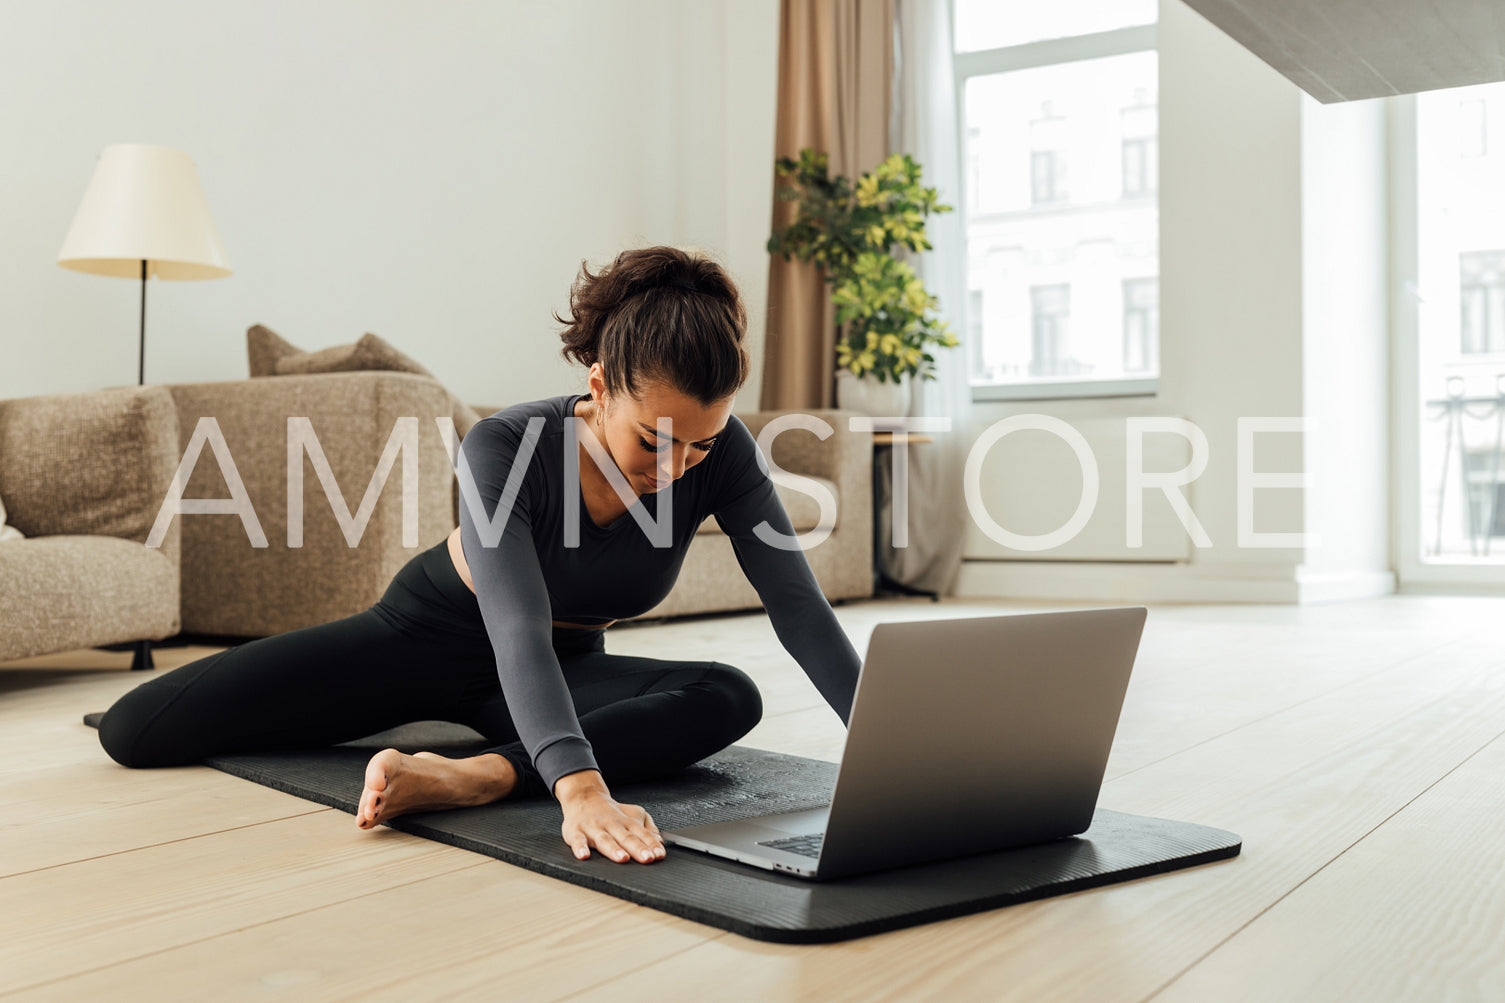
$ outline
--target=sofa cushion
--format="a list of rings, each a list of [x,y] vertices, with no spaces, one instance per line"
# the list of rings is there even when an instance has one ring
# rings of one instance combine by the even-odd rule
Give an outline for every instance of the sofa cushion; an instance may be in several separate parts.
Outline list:
[[[382,370],[414,373],[436,379],[433,373],[377,335],[368,332],[354,343],[332,346],[311,352],[299,349],[265,326],[257,324],[247,330],[250,377],[371,370]],[[450,402],[457,434],[461,439],[482,416],[450,392]]]
[[[819,501],[809,494],[784,484],[775,477],[774,482],[775,490],[790,519],[792,527],[796,533],[803,533],[816,528],[829,529],[835,527],[835,517],[825,523],[821,522]],[[835,483],[826,478],[802,474],[801,477],[824,486],[840,502]],[[721,531],[714,515],[707,517],[697,529],[697,534]]]
[[[6,518],[30,538],[69,534],[111,536],[144,542],[152,528],[178,462],[178,422],[171,392],[159,385],[132,385],[79,393],[11,399],[0,402],[0,487],[10,507]]]
[[[175,634],[180,628],[178,575],[175,561],[156,548],[112,536],[62,535],[34,537],[0,546],[0,595],[5,597],[4,631],[0,631],[0,660],[37,654],[146,638],[159,639]]]

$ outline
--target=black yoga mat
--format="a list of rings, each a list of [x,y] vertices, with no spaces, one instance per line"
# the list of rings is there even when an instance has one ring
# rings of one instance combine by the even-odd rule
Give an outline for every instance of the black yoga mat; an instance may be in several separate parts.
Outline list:
[[[818,883],[755,868],[670,845],[665,859],[652,864],[616,863],[593,851],[589,860],[577,860],[560,836],[561,811],[553,798],[539,797],[399,816],[383,824],[747,937],[786,943],[833,942],[1132,879],[1232,857],[1240,852],[1242,839],[1233,833],[1200,825],[1098,809],[1088,831],[1070,839]],[[617,801],[644,805],[661,830],[823,806],[834,786],[837,764],[734,745],[667,779],[612,787]],[[377,750],[392,747],[409,754],[426,749],[452,758],[478,754],[488,743],[469,727],[425,720],[340,745],[282,753],[220,755],[205,760],[205,765],[354,815],[363,788],[365,765]],[[83,722],[96,728],[102,713],[89,713]]]

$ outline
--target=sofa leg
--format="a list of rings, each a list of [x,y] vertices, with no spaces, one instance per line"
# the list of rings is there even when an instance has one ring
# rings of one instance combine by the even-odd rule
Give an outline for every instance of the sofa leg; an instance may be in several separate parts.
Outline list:
[[[131,667],[131,671],[155,669],[150,640],[140,640],[135,643],[133,661]]]
[[[885,593],[912,596],[925,596],[930,598],[932,602],[939,602],[939,596],[937,592],[915,588],[890,578],[887,574],[878,570],[875,574],[874,596],[880,596]]]

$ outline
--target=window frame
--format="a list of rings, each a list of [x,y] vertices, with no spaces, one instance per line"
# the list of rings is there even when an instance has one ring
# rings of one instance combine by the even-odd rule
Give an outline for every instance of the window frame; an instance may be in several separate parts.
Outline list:
[[[967,143],[965,117],[965,88],[972,77],[1153,50],[1158,52],[1158,23],[969,52],[954,52],[955,39],[947,39],[953,49],[954,103],[956,118],[957,163],[966,165]],[[1083,380],[1075,379],[1042,379],[1005,383],[973,381],[970,364],[968,378],[973,402],[1005,400],[1076,399],[1103,397],[1152,397],[1158,394],[1159,376]],[[967,267],[967,196],[965,183],[956,198],[961,216],[959,260]],[[971,318],[965,315],[960,319],[963,330],[969,329]],[[1158,209],[1159,181],[1152,188]],[[962,311],[970,310],[963,302]]]

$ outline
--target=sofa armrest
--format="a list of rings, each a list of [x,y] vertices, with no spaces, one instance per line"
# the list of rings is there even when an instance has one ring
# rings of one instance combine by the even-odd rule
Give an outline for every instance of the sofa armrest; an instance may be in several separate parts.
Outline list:
[[[82,393],[0,400],[0,496],[5,499],[9,522],[28,537],[72,535],[110,536],[145,544],[178,465],[178,428],[172,395],[160,385],[118,387]],[[175,520],[158,548],[175,569],[179,563],[180,532]]]
[[[185,451],[202,417],[214,418],[268,545],[256,548],[238,514],[225,513],[183,515],[184,631],[259,637],[350,615],[378,600],[395,572],[416,552],[403,542],[404,503],[403,458],[398,453],[363,527],[359,526],[360,507],[400,418],[418,419],[417,479],[414,485],[418,546],[431,546],[453,529],[453,470],[434,419],[453,415],[448,391],[434,379],[413,373],[365,371],[280,376],[169,386],[177,406],[179,436]],[[307,417],[336,485],[339,501],[330,501],[309,448],[299,451],[302,473],[302,544],[288,547],[288,417]],[[229,498],[232,493],[207,442],[188,477],[184,498]],[[340,522],[348,514],[352,521],[353,546]]]
[[[872,433],[848,429],[848,419],[857,416],[857,412],[835,409],[812,409],[805,411],[761,411],[738,415],[756,440],[767,425],[776,418],[789,414],[809,415],[826,423],[833,431],[823,440],[816,433],[793,426],[781,432],[773,439],[771,460],[789,473],[821,477],[834,481],[843,514],[859,508],[867,513],[870,527],[872,480]]]

